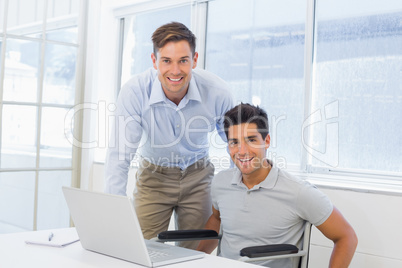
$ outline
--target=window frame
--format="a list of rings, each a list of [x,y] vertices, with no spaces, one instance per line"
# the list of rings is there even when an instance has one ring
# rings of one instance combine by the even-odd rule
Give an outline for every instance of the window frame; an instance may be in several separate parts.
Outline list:
[[[317,185],[328,188],[349,189],[360,191],[377,193],[402,195],[402,173],[381,171],[370,171],[358,169],[327,168],[314,166],[310,164],[308,151],[302,148],[302,155],[301,172],[294,172],[301,176],[313,182]],[[312,112],[312,98],[313,82],[315,39],[316,19],[316,4],[318,0],[307,0],[305,39],[305,96],[304,119],[308,118]],[[307,128],[307,139],[310,139],[311,135],[310,130]]]

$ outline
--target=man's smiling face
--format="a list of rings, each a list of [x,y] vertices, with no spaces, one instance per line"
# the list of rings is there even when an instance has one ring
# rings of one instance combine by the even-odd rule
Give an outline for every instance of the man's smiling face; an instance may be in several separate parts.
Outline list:
[[[168,99],[169,99],[177,104],[184,97],[187,92],[191,78],[191,72],[197,65],[198,54],[196,52],[192,54],[190,46],[188,42],[184,40],[176,42],[168,42],[163,47],[158,50],[157,55],[153,54],[151,55],[154,67],[158,72],[158,77],[162,85],[164,92]]]
[[[265,162],[266,155],[266,151],[270,144],[270,138],[269,134],[264,140],[258,131],[256,123],[243,123],[238,125],[233,125],[228,128],[228,143],[230,156],[235,164],[244,176],[257,175],[261,172],[264,165],[267,166]]]

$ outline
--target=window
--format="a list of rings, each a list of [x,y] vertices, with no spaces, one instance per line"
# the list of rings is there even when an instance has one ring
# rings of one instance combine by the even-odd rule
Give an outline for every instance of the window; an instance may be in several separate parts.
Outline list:
[[[243,102],[259,105],[267,111],[270,123],[271,144],[268,157],[273,160],[279,167],[285,168],[289,166],[300,167],[301,151],[300,138],[303,119],[304,89],[304,35],[306,6],[304,1],[239,1],[221,0],[209,2],[208,16],[206,54],[206,69],[218,75],[231,84],[236,104]],[[224,8],[230,5],[231,9]]]
[[[306,1],[236,1],[220,0],[209,2],[206,51],[206,68],[220,76],[231,84],[237,104],[241,101],[259,105],[267,110],[270,118],[271,146],[268,151],[268,156],[281,167],[295,171],[332,174],[380,175],[383,182],[400,185],[402,168],[400,150],[402,143],[399,132],[402,128],[402,75],[402,4],[398,1],[330,1],[326,0]],[[306,18],[306,3],[316,8],[310,8]],[[315,42],[307,42],[311,35]],[[224,7],[231,6],[230,12]]]
[[[206,1],[206,8],[192,9],[189,19],[198,39],[200,32],[203,40],[196,49],[205,53],[205,68],[221,77],[231,85],[236,103],[247,102],[259,105],[267,111],[270,119],[271,146],[267,155],[280,167],[299,174],[307,174],[311,178],[318,178],[333,182],[340,181],[374,182],[376,186],[382,184],[402,187],[402,161],[400,151],[402,140],[399,133],[402,128],[402,40],[402,2],[395,0],[346,1],[312,0],[301,1],[291,0],[278,1],[268,0]],[[131,44],[125,42],[124,51],[130,53],[130,57],[123,56],[122,81],[130,75],[145,69],[145,63],[150,65],[151,43],[148,53],[139,53],[144,48],[135,42],[143,37],[132,37]],[[215,140],[214,136],[210,139],[217,142],[209,150],[217,171],[228,167],[225,145]],[[144,20],[163,16],[152,16],[161,10],[155,7],[142,14]],[[152,26],[147,36],[161,23]],[[179,8],[171,6],[170,13]],[[129,35],[125,34],[126,41]]]
[[[66,138],[65,116],[77,102],[76,93],[79,89],[76,74],[78,64],[79,48],[78,22],[80,13],[80,0],[63,1],[59,0],[36,1],[24,0],[0,0],[0,40],[1,44],[0,81],[1,104],[0,109],[1,126],[0,161],[0,233],[66,227],[70,224],[69,213],[61,191],[61,185],[71,186],[78,178],[73,176],[75,168],[72,158],[73,151],[78,150]]]
[[[316,5],[316,31],[314,59],[312,111],[330,105],[335,102],[339,111],[337,115],[338,131],[337,143],[329,144],[328,151],[337,152],[332,146],[339,146],[339,159],[328,159],[336,164],[336,169],[361,171],[376,173],[402,173],[402,156],[400,150],[402,146],[402,138],[400,134],[402,127],[402,63],[402,1],[337,1],[319,0]],[[313,126],[312,131],[313,148],[318,151],[322,151],[325,146],[323,138],[325,129]],[[312,157],[311,165],[328,168],[329,164]]]

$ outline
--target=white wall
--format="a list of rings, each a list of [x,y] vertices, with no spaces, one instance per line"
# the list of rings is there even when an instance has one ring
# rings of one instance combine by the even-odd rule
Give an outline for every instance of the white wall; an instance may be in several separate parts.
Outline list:
[[[354,228],[358,236],[359,242],[356,253],[350,267],[379,268],[393,268],[402,267],[402,232],[399,230],[402,225],[402,196],[370,193],[334,189],[322,188],[320,189],[329,196],[332,201]],[[329,258],[332,248],[332,243],[327,239],[315,228],[313,227],[310,266],[312,268],[327,267]]]

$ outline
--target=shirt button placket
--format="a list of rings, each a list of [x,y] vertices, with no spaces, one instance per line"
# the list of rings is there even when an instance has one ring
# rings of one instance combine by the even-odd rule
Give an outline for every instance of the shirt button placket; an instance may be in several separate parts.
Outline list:
[[[247,190],[245,195],[244,202],[244,207],[247,208],[249,203],[249,199],[251,194],[251,191],[249,190]]]
[[[174,123],[174,132],[176,137],[180,135],[181,129],[180,130],[181,125],[180,121],[180,117],[176,112]]]

